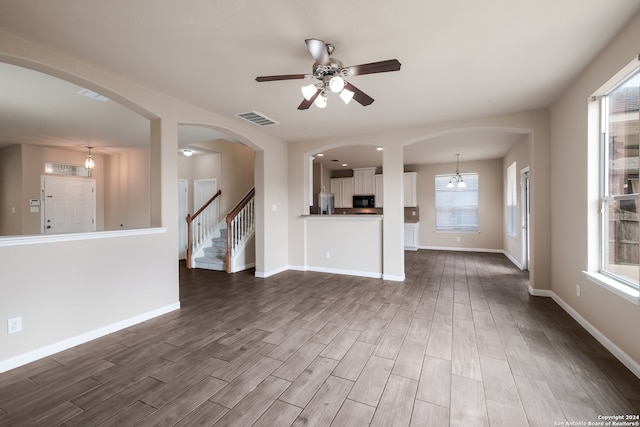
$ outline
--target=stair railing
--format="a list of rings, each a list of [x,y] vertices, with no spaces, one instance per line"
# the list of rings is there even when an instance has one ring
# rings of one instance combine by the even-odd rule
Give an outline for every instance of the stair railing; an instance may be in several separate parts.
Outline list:
[[[237,249],[244,241],[247,236],[255,230],[255,205],[254,201],[255,191],[255,186],[244,197],[229,213],[226,217],[227,233],[226,272],[230,273],[232,269],[232,259]]]
[[[212,234],[218,222],[218,207],[217,198],[223,193],[220,189],[192,215],[190,214],[186,215],[187,229],[187,239],[188,237],[186,256],[187,256],[186,263],[187,268],[192,268],[193,258],[194,251]]]

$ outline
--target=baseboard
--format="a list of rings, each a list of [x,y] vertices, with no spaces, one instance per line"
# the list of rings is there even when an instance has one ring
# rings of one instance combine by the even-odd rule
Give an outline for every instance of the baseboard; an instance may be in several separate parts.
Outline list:
[[[382,273],[371,272],[365,271],[347,270],[330,268],[321,267],[307,266],[306,269],[308,271],[327,273],[334,274],[355,276],[371,278],[382,278]]]
[[[523,270],[523,267],[521,263],[515,259],[515,258],[505,251],[502,251],[506,258],[510,260],[518,269]]]
[[[551,290],[537,290],[529,287],[529,293],[535,296],[550,297],[588,332],[630,370],[640,379],[640,364],[634,360],[601,332],[596,327],[591,324],[574,309]]]
[[[167,306],[156,309],[110,325],[70,338],[41,348],[0,362],[0,373],[2,373],[68,349],[88,342],[112,333],[132,326],[181,308],[180,303],[176,302]]]
[[[234,273],[244,271],[248,269],[256,267],[255,266],[255,262],[251,262],[243,265],[237,266],[233,266],[231,273]]]
[[[383,274],[382,277],[383,280],[390,281],[402,282],[405,281],[406,277],[403,273],[403,275],[391,275]]]
[[[261,271],[257,271],[256,269],[255,275],[256,277],[261,278],[267,278],[274,275],[281,273],[291,268],[287,267],[289,266],[284,266],[277,269],[271,270],[267,272]]]
[[[474,248],[466,247],[457,247],[435,246],[419,246],[419,249],[433,250],[446,251],[469,252],[474,252],[495,253],[503,253],[505,252],[501,249]]]

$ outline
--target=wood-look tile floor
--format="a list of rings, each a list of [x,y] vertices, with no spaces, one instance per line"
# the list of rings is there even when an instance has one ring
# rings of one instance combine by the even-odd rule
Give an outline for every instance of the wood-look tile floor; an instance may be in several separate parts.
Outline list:
[[[360,426],[553,426],[562,421],[598,421],[598,415],[640,414],[640,381],[550,299],[527,294],[528,278],[500,254],[425,251],[407,252],[405,283],[310,272],[288,271],[263,280],[247,272],[232,274],[180,268],[182,309],[0,375],[0,425],[7,426],[211,426]]]

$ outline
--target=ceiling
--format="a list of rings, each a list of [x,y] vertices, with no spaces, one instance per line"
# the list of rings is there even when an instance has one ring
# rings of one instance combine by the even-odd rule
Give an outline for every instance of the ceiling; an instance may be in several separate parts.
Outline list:
[[[97,0],[59,0],[55,2],[4,0],[0,3],[0,29],[96,65],[229,118],[240,112],[257,111],[280,123],[261,130],[288,143],[548,107],[640,8],[638,0],[540,0],[536,1],[516,0],[407,0],[400,2],[365,0],[311,2],[307,0],[224,0],[195,1],[147,0],[108,2]],[[104,151],[148,143],[148,121],[111,101],[104,103],[76,94],[82,88],[48,77],[3,64],[0,69],[0,144],[25,142],[81,148],[90,145]],[[314,37],[335,44],[334,56],[348,66],[395,58],[403,65],[399,72],[357,76],[347,79],[376,100],[367,108],[353,102],[347,105],[331,94],[326,109],[297,110],[302,98],[300,87],[310,81],[296,80],[257,83],[255,77],[261,75],[310,73],[313,62],[303,40]],[[442,136],[407,148],[404,157],[412,162],[455,161],[454,153],[462,153],[460,161],[502,156],[522,135],[477,132]],[[209,129],[181,126],[180,145],[226,137]],[[353,156],[344,151],[328,154],[355,165],[362,152]]]

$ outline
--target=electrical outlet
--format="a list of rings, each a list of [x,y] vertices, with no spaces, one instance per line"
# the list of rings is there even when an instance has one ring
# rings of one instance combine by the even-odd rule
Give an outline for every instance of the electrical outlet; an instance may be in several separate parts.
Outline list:
[[[579,298],[581,295],[581,289],[580,285],[576,285],[576,294]]]
[[[8,334],[12,334],[18,332],[22,330],[22,318],[20,317],[16,317],[7,320],[7,330]]]
[[[457,242],[461,242],[461,237],[458,236],[456,239],[457,239]]]

